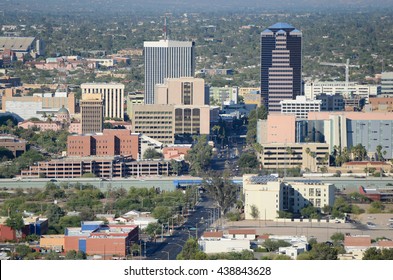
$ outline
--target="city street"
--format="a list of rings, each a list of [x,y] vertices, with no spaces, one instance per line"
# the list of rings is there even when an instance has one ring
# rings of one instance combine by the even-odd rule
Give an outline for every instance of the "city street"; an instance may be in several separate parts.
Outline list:
[[[177,255],[180,253],[186,241],[190,238],[201,237],[204,231],[213,223],[219,218],[218,208],[214,208],[213,201],[203,196],[203,201],[198,203],[194,211],[191,211],[184,224],[174,229],[171,235],[165,235],[163,239],[157,237],[157,242],[147,242],[147,259],[151,260],[158,259],[164,259],[175,260]]]

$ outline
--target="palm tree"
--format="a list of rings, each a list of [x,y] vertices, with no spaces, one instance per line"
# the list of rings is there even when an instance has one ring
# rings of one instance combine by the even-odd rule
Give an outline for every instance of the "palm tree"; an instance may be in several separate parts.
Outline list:
[[[305,151],[307,155],[307,164],[306,165],[308,169],[309,165],[309,163],[308,165],[309,161],[308,156],[309,156],[311,151],[309,147],[307,147]]]

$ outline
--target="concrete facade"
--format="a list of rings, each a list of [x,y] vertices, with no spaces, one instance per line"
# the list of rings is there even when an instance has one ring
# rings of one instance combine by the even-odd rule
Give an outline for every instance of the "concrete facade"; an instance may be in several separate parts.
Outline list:
[[[325,143],[266,143],[262,144],[263,150],[261,154],[259,154],[259,158],[262,168],[267,169],[286,169],[299,167],[303,170],[308,170],[312,172],[318,172],[323,167],[329,167],[329,159],[328,155],[330,154],[329,145]]]
[[[155,86],[158,84],[163,84],[165,78],[193,77],[195,73],[195,46],[194,42],[189,42],[169,40],[164,39],[156,42],[144,42],[145,72],[145,99],[144,97],[145,104],[154,104],[155,100]]]
[[[266,143],[295,143],[296,120],[296,116],[292,114],[287,115],[277,113],[279,114],[269,114],[266,120],[258,120],[257,131],[257,142],[262,145]]]
[[[392,97],[382,97],[370,98],[369,100],[369,104],[370,105],[366,106],[365,111],[380,112],[393,112],[393,94]]]
[[[73,178],[81,178],[85,173],[93,174],[99,178],[114,178],[136,176],[134,177],[147,176],[167,176],[171,175],[171,171],[170,162],[166,161],[135,161],[131,159],[118,156],[114,157],[73,157],[47,161],[43,162],[39,162],[35,165],[30,166],[29,169],[21,171],[21,178],[64,178],[68,179]]]
[[[134,105],[132,109],[132,117],[133,133],[140,133],[145,135],[164,144],[174,144],[174,106],[170,105]]]
[[[328,94],[323,93],[316,96],[316,100],[320,100],[321,102],[321,110],[319,111],[344,111],[345,107],[344,98],[341,94],[337,93],[332,95],[328,95]]]
[[[209,105],[209,98],[208,100],[209,93],[209,88],[205,84],[204,80],[199,78],[187,77],[183,77],[179,78],[169,78],[165,79],[163,84],[156,85],[155,90],[155,100],[154,104],[173,105]]]
[[[243,192],[245,196],[245,219],[252,220],[252,219],[273,220],[278,217],[277,211],[288,211],[299,215],[301,209],[311,204],[321,210],[325,205],[332,206],[334,202],[334,197],[335,189],[334,185],[311,180],[287,181],[271,176],[258,176],[251,174],[245,174],[243,177]],[[252,213],[257,213],[259,217],[253,217]],[[257,211],[253,211],[254,206]]]
[[[92,94],[83,94],[80,102],[81,114],[81,128],[82,134],[93,133],[97,133],[102,132],[103,128],[103,102],[102,97],[100,93]]]
[[[380,90],[380,87],[376,85],[359,85],[351,81],[348,85],[348,89],[346,88],[346,84],[343,80],[343,82],[308,82],[304,85],[304,89],[305,95],[308,99],[315,99],[317,95],[324,93],[331,95],[337,94],[344,95],[348,93],[362,97],[367,99],[371,96],[377,96]]]
[[[297,120],[307,119],[308,113],[309,112],[317,112],[321,111],[321,105],[322,101],[320,100],[307,100],[305,96],[296,96],[296,100],[284,100],[280,101],[281,109],[281,113],[284,114],[293,114],[295,115]]]
[[[7,112],[15,114],[20,118],[24,120],[29,119],[35,117],[35,118],[44,119],[44,114],[49,115],[57,113],[62,107],[67,108],[69,112],[72,116],[75,112],[75,97],[73,93],[60,92],[52,93],[37,93],[32,96],[21,96],[23,97],[12,96],[12,92],[7,92],[2,98],[2,112]]]
[[[381,75],[381,92],[382,96],[388,97],[389,96],[393,96],[393,72],[383,72]]]
[[[389,159],[393,158],[393,114],[385,112],[310,112],[308,118],[309,121],[316,121],[321,120],[325,121],[321,129],[320,133],[324,135],[324,140],[329,144],[331,151],[334,146],[341,147],[346,147],[350,149],[358,144],[362,144],[370,154],[375,153],[378,145],[382,146],[382,150],[386,152],[385,158]]]
[[[125,85],[118,83],[85,83],[81,84],[82,96],[82,100],[84,94],[97,93],[101,94],[101,98],[103,103],[104,111],[104,118],[113,118],[124,119],[124,91]]]
[[[238,87],[231,87],[225,86],[227,87],[210,87],[209,92],[209,100],[211,104],[217,105],[219,106],[224,105],[237,104],[238,102]]]
[[[144,134],[166,145],[175,143],[175,134],[210,134],[210,107],[207,105],[202,106],[186,105],[165,105],[155,104],[153,105],[134,105],[132,111],[132,121],[134,132]]]
[[[132,107],[135,105],[140,105],[144,104],[144,93],[142,92],[131,92],[127,95],[126,99],[127,107],[127,114],[130,120],[131,118],[132,120]]]

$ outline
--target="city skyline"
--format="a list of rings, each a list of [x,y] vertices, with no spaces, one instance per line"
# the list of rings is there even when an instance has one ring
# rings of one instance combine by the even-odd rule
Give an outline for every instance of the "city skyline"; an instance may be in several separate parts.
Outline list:
[[[259,260],[298,259],[317,260],[393,258],[393,115],[391,35],[392,19],[388,9],[378,13],[376,7],[363,14],[366,7],[389,1],[335,0],[327,2],[312,0],[291,1],[221,0],[213,1],[143,0],[62,0],[44,1],[8,0],[0,5],[0,37],[4,43],[0,49],[0,93],[2,104],[0,146],[0,186],[3,190],[0,215],[0,259],[133,259],[132,267],[140,260]],[[244,275],[240,263],[227,265],[229,275]],[[344,66],[351,69],[351,83],[343,80]],[[169,40],[166,19],[172,23]],[[134,273],[130,263],[125,275]],[[25,121],[14,118],[13,114],[23,116]],[[205,272],[196,266],[193,271]]]

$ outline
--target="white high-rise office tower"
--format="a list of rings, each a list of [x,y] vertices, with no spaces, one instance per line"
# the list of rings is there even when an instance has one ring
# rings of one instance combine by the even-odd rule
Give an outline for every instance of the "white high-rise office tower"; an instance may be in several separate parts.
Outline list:
[[[177,41],[169,40],[159,40],[161,41],[148,42],[144,42],[145,72],[145,104],[155,104],[155,84],[163,84],[165,78],[193,77],[195,73],[195,46],[194,42]]]
[[[85,83],[81,85],[82,95],[87,94],[97,93],[101,94],[104,108],[104,118],[115,118],[124,119],[124,91],[125,87],[124,84],[118,83]]]

